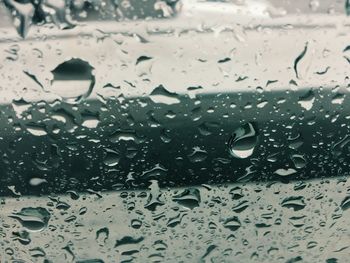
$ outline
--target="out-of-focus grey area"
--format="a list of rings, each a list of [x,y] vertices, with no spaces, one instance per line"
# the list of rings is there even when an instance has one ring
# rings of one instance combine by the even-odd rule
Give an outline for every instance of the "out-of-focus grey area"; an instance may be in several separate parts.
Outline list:
[[[347,220],[349,209],[349,124],[350,114],[348,73],[350,60],[349,23],[350,3],[346,1],[278,1],[236,0],[226,1],[176,0],[162,1],[38,0],[2,0],[0,4],[0,209],[0,262],[255,262],[347,262],[350,241]]]

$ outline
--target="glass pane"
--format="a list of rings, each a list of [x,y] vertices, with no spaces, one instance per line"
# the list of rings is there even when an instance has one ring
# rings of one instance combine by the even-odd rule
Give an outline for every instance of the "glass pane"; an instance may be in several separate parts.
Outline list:
[[[350,43],[348,38],[350,5],[348,1],[288,0],[165,0],[5,0],[0,2],[0,202],[0,262],[231,262],[347,262],[349,251],[349,232],[347,219],[350,205],[350,162],[350,125],[349,82]]]

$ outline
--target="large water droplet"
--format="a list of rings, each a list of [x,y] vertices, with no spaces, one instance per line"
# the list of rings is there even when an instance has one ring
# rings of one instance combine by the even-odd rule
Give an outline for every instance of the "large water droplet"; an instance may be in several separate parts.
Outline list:
[[[64,100],[69,103],[77,103],[87,98],[91,93],[93,89],[95,82],[95,78],[92,72],[93,68],[89,63],[78,58],[73,58],[57,66],[52,72],[53,76],[53,80],[51,82],[51,91],[59,96]]]
[[[254,128],[253,124],[249,123],[248,123],[244,125],[235,130],[235,131],[230,139],[228,143],[229,149],[230,152],[233,157],[240,158],[246,158],[252,155],[256,145],[258,141],[258,136],[257,132]]]
[[[16,213],[13,213],[10,217],[17,219],[27,230],[35,232],[44,230],[47,226],[48,222],[50,218],[50,214],[45,208],[39,207],[35,208],[31,207],[26,207],[28,208],[23,208],[20,212]]]

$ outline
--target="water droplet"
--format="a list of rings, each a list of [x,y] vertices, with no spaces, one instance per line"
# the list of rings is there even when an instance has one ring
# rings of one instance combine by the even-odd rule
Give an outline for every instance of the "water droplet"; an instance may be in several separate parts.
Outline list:
[[[11,233],[13,234],[13,240],[19,241],[22,245],[27,245],[32,242],[31,241],[30,234],[25,230],[21,230],[23,231],[15,232]]]
[[[164,202],[160,200],[161,194],[161,192],[157,180],[150,180],[151,184],[149,187],[150,191],[147,201],[146,205],[144,206],[145,208],[150,210],[153,211],[158,207],[156,206],[160,206],[164,205]]]
[[[204,161],[207,157],[207,155],[208,155],[206,151],[199,148],[200,147],[196,147],[192,150],[194,151],[189,155],[188,156],[189,160],[193,163],[196,163]]]
[[[95,82],[95,78],[92,72],[93,68],[89,63],[78,58],[73,58],[66,61],[57,66],[52,72],[53,76],[53,80],[51,82],[51,87],[50,91],[58,95],[65,101],[69,103],[77,103],[87,98],[91,93],[93,89]]]
[[[160,103],[169,105],[176,104],[180,103],[180,99],[179,99],[177,94],[176,93],[172,93],[167,90],[166,90],[162,85],[155,88],[150,95],[150,99],[155,103]]]
[[[305,221],[306,217],[305,215],[300,215],[302,216],[293,216],[289,218],[289,222],[295,227],[301,227],[305,225]]]
[[[347,16],[349,16],[350,14],[350,0],[345,0],[345,11]]]
[[[14,24],[18,33],[21,37],[25,38],[28,32],[31,25],[35,10],[34,6],[28,1],[27,1],[6,0],[4,1],[7,6],[15,12],[13,12],[14,20]]]
[[[98,242],[105,243],[106,241],[109,237],[109,229],[107,227],[103,227],[105,228],[102,228],[96,231],[96,236],[95,238]]]
[[[132,219],[131,222],[131,226],[135,229],[139,229],[142,225],[142,221],[137,219]]]
[[[17,213],[13,213],[10,217],[17,219],[27,230],[35,232],[44,230],[47,226],[48,222],[50,218],[50,213],[44,208],[40,207],[34,208],[32,207],[29,207],[21,209],[21,211]]]
[[[104,164],[111,167],[115,166],[119,163],[120,159],[120,156],[118,152],[111,149],[106,148],[105,151],[105,153]]]
[[[82,121],[81,125],[87,128],[93,129],[97,127],[100,121],[98,116],[94,116],[90,115],[91,116],[84,116],[83,119],[83,123]]]
[[[345,135],[345,137],[338,142],[336,142],[332,148],[332,151],[335,156],[339,156],[341,155],[343,150],[345,146],[349,144],[350,140],[350,136],[349,135]]]
[[[133,244],[137,244],[143,241],[144,239],[143,237],[135,238],[134,238],[130,236],[125,236],[121,238],[122,239],[116,240],[116,242],[115,247],[119,247],[125,245]]]
[[[207,262],[207,260],[205,259],[210,258],[210,254],[215,250],[216,250],[217,246],[212,244],[213,245],[208,246],[205,253],[201,258],[201,259],[200,263],[205,262]]]
[[[236,231],[239,227],[240,229],[241,223],[238,218],[238,217],[233,216],[235,217],[232,217],[225,220],[223,225],[225,226],[223,227],[230,229],[232,231]]]
[[[14,255],[14,250],[11,248],[6,248],[5,251],[6,254],[9,255]]]
[[[46,0],[41,2],[41,6],[39,8],[45,12],[46,17],[50,16],[52,21],[61,29],[69,29],[74,28],[74,24],[70,21],[68,13],[69,7],[67,6],[67,2],[63,0]]]
[[[282,207],[291,208],[295,211],[297,211],[303,209],[306,205],[303,196],[292,196],[284,199],[281,203],[281,205]]]
[[[344,211],[350,208],[350,196],[348,196],[344,198],[341,203],[340,206]]]
[[[274,173],[280,176],[288,176],[296,173],[297,171],[295,169],[291,168],[286,168],[288,169],[282,168],[278,168],[280,169],[277,169]]]
[[[43,136],[47,135],[47,133],[46,129],[44,125],[41,125],[33,123],[28,123],[30,124],[26,124],[26,128],[28,132],[35,136]]]
[[[305,167],[307,163],[304,156],[303,155],[295,154],[291,156],[291,160],[293,161],[295,168],[300,169]]]
[[[257,106],[258,108],[262,108],[266,106],[268,103],[268,101],[262,101],[258,103]]]
[[[315,100],[315,96],[313,91],[311,90],[310,90],[303,96],[299,97],[298,103],[306,110],[309,111],[313,106],[313,104]]]
[[[232,196],[232,200],[237,200],[243,197],[244,196],[242,192],[242,188],[239,187],[236,187],[232,188],[229,192],[229,194]]]
[[[311,249],[317,246],[319,244],[315,241],[311,241],[307,243],[307,248],[310,249]]]
[[[173,201],[174,201],[183,206],[188,208],[192,209],[199,206],[201,200],[200,196],[200,192],[199,190],[194,188],[189,188],[191,189],[187,189],[178,194],[173,196]]]
[[[45,251],[41,248],[40,247],[36,247],[36,248],[29,249],[30,254],[31,256],[36,258],[41,257],[45,257],[46,255]]]
[[[29,182],[30,185],[33,186],[38,186],[42,184],[47,183],[47,180],[46,179],[38,178],[34,177],[36,178],[31,178]]]
[[[146,56],[141,56],[137,58],[136,65],[137,65],[142,62],[145,61],[152,59],[152,57]]]
[[[310,0],[309,5],[311,10],[314,11],[315,11],[319,8],[320,4],[318,0]]]
[[[235,130],[228,143],[229,150],[232,156],[238,158],[246,158],[252,155],[254,151],[256,145],[258,141],[258,135],[255,129],[254,128],[253,124],[249,123],[248,123],[244,125]]]
[[[185,213],[179,213],[175,216],[170,218],[169,219],[167,223],[167,227],[175,227],[180,224],[181,224],[182,218],[187,214]]]
[[[246,200],[244,200],[240,202],[236,205],[232,207],[232,210],[237,213],[239,213],[243,211],[247,208],[248,208],[249,204],[250,203]]]
[[[345,95],[343,94],[337,94],[333,96],[332,100],[332,104],[336,104],[341,105],[343,102],[345,98]]]
[[[302,137],[300,133],[297,134],[297,135],[293,137],[289,137],[288,139],[289,143],[288,147],[291,149],[295,150],[299,148],[299,147],[303,145],[304,142],[303,141]]]
[[[58,201],[55,207],[57,208],[55,209],[63,210],[64,210],[64,211],[69,209],[71,206],[67,203],[62,201]]]
[[[142,139],[138,138],[138,137],[135,132],[136,131],[130,130],[117,130],[110,135],[110,140],[112,143],[116,143],[120,141],[135,141],[133,142],[138,143],[142,142]]]

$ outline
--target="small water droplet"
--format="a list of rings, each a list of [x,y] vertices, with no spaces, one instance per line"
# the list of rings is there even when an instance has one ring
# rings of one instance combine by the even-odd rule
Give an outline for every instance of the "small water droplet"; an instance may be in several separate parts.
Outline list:
[[[236,187],[232,188],[229,192],[230,196],[231,194],[232,200],[237,200],[243,197],[244,196],[242,192],[242,188],[239,187]]]
[[[146,56],[143,55],[143,56],[138,57],[136,62],[136,66],[137,65],[142,62],[145,61],[152,59],[152,57]]]
[[[160,206],[164,205],[164,202],[160,200],[161,194],[161,192],[157,180],[150,180],[151,184],[149,187],[150,191],[147,201],[146,205],[144,206],[145,208],[150,210],[153,211],[158,207],[156,206]]]
[[[293,137],[289,137],[288,139],[289,143],[288,147],[291,149],[295,150],[302,146],[304,142],[303,141],[302,137],[300,133],[297,134],[297,135]]]
[[[120,156],[118,152],[111,149],[106,148],[105,151],[105,153],[104,164],[110,167],[116,166],[119,162],[120,160]]]
[[[303,209],[306,205],[303,196],[292,196],[284,199],[281,203],[281,205],[282,207],[291,208],[295,211],[297,211]]]
[[[348,196],[344,198],[341,203],[340,206],[344,211],[350,208],[350,196]]]
[[[180,224],[181,224],[182,218],[187,214],[185,213],[179,213],[175,216],[170,218],[169,219],[167,223],[167,227],[175,227]]]
[[[240,202],[236,205],[232,207],[232,210],[237,213],[239,213],[243,211],[247,208],[248,208],[249,204],[250,203],[246,200],[244,200]]]
[[[288,169],[282,168],[278,168],[280,169],[277,169],[274,173],[280,176],[288,176],[296,173],[297,171],[295,169],[291,168],[286,168]]]
[[[138,219],[132,219],[131,222],[131,226],[135,229],[139,229],[142,225],[142,221]]]
[[[46,179],[38,178],[34,177],[36,178],[31,178],[29,182],[30,185],[33,186],[38,186],[42,184],[47,183],[47,180]]]
[[[116,143],[120,141],[134,141],[135,143],[139,143],[142,141],[133,130],[117,130],[110,135],[110,140],[112,143]]]
[[[96,231],[96,235],[95,239],[99,242],[105,243],[106,241],[109,237],[109,229],[106,227],[104,227]]]
[[[169,105],[176,104],[180,103],[180,99],[179,99],[177,94],[175,93],[170,92],[167,90],[162,86],[163,85],[157,87],[151,92],[150,97],[150,99],[155,103],[160,103]]]
[[[206,151],[199,148],[200,147],[196,147],[192,150],[194,151],[189,155],[188,156],[189,160],[193,163],[196,163],[204,161],[207,157],[207,155],[208,155]]]
[[[198,207],[201,201],[200,195],[200,191],[199,190],[194,188],[189,188],[191,189],[187,189],[178,194],[173,196],[173,201],[174,201],[183,206],[188,208],[193,209],[194,207]]]
[[[341,155],[344,148],[348,145],[350,141],[350,137],[349,135],[345,135],[345,137],[339,141],[335,143],[333,147],[332,148],[332,152],[336,157],[337,155],[337,157]]]
[[[235,217],[232,217],[225,220],[223,225],[225,226],[223,227],[230,229],[232,231],[236,231],[237,229],[241,227],[241,223],[238,218],[238,217],[233,216]]]
[[[30,123],[26,125],[26,128],[28,132],[35,136],[43,136],[47,135],[47,133],[46,129],[44,125],[41,125],[33,123]]]
[[[298,103],[306,110],[309,111],[313,106],[313,104],[315,100],[315,96],[313,91],[311,90],[310,90],[303,96],[299,97]]]
[[[304,156],[303,155],[295,154],[291,156],[291,160],[293,161],[295,168],[300,169],[305,167],[307,163]]]
[[[45,257],[46,255],[45,251],[41,248],[40,247],[36,247],[36,248],[29,249],[30,253],[31,256],[35,258],[41,257]]]
[[[13,234],[13,240],[19,241],[22,245],[27,245],[32,242],[31,241],[31,240],[29,232],[25,230],[21,230],[23,231],[15,232],[11,233]]]
[[[343,102],[345,98],[345,95],[343,94],[335,94],[337,95],[333,96],[332,100],[332,104],[336,104],[341,105]]]

